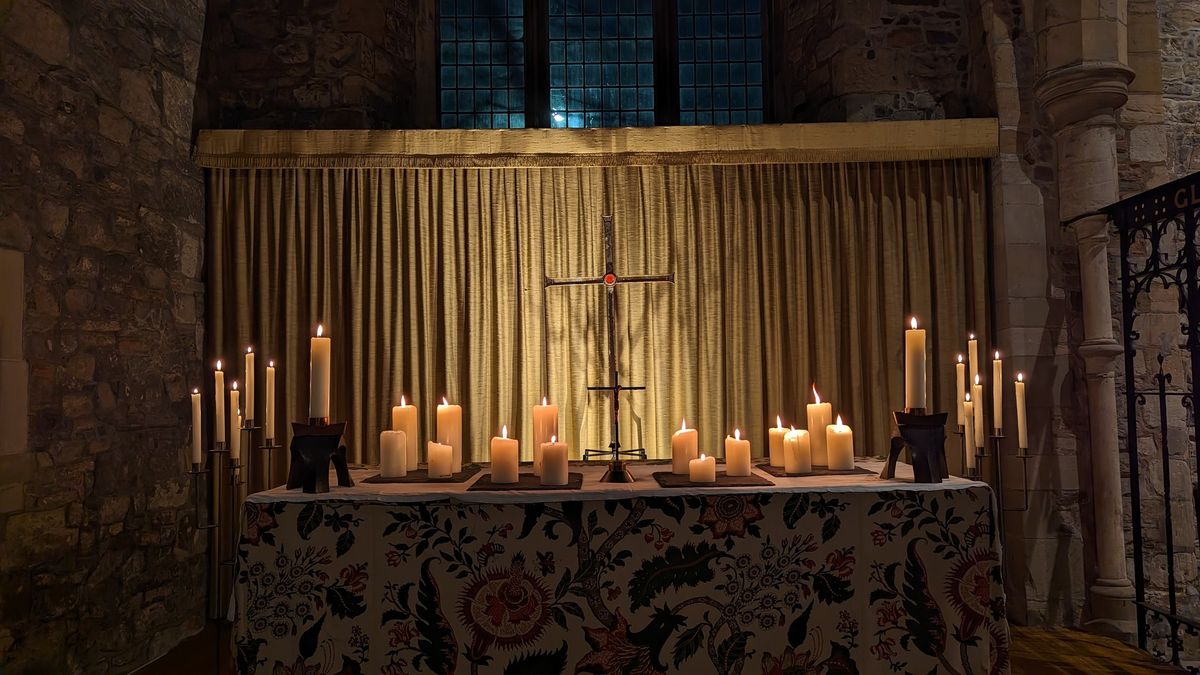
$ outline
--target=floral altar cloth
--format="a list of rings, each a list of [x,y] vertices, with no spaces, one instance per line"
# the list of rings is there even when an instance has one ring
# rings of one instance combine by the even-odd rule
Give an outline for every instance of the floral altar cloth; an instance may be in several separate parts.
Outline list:
[[[583,466],[583,490],[555,492],[467,492],[468,483],[361,485],[312,496],[279,488],[250,496],[245,503],[235,588],[235,649],[239,672],[284,674],[417,673],[748,673],[774,675],[813,673],[898,673],[972,675],[1008,672],[1009,639],[992,493],[986,484],[954,478],[940,485],[919,485],[867,476],[771,477],[776,486],[694,490],[658,488],[649,474],[662,466],[633,465],[637,484],[600,484],[603,466]],[[878,471],[879,463],[861,460],[860,466]]]

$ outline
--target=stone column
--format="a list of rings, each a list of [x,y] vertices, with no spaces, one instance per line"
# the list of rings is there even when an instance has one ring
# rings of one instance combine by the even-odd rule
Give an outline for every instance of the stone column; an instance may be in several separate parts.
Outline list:
[[[1134,634],[1134,589],[1127,577],[1114,367],[1122,350],[1113,333],[1108,255],[1109,224],[1103,215],[1080,216],[1111,204],[1119,199],[1115,111],[1125,102],[1132,71],[1122,64],[1086,62],[1048,72],[1038,83],[1035,91],[1055,130],[1060,218],[1065,222],[1071,220],[1078,247],[1083,304],[1084,339],[1076,351],[1085,363],[1087,384],[1096,562],[1095,579],[1090,589],[1090,629],[1123,637]]]

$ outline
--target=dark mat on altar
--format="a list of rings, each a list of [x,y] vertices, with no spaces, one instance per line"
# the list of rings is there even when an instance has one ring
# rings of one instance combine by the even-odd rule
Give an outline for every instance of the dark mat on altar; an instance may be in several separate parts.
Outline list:
[[[542,485],[539,476],[528,473],[519,474],[519,480],[515,483],[495,483],[491,481],[492,473],[486,474],[468,488],[468,491],[504,491],[527,490],[576,490],[581,489],[583,477],[581,473],[571,472],[568,475],[568,481],[566,485]]]
[[[655,472],[652,475],[662,488],[702,488],[725,487],[760,486],[773,486],[774,482],[764,477],[753,474],[749,476],[729,476],[723,471],[717,471],[716,476],[716,481],[711,483],[695,483],[691,481],[688,475],[681,475],[670,472]]]
[[[461,471],[450,476],[433,478],[429,477],[427,467],[410,471],[404,477],[384,478],[380,473],[360,481],[367,484],[418,483],[462,483],[472,478],[482,470],[481,464],[469,464],[464,466]]]
[[[877,472],[856,466],[854,469],[846,470],[833,470],[826,467],[814,467],[811,472],[792,474],[786,473],[783,467],[774,467],[767,464],[758,464],[757,468],[774,476],[781,477],[833,476],[834,475],[877,475]]]

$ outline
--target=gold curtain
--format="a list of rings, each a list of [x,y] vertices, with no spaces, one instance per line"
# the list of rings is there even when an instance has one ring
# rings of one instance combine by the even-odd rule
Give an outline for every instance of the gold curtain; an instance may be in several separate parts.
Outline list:
[[[775,415],[802,427],[812,383],[855,430],[857,451],[867,456],[885,453],[891,411],[903,404],[903,329],[913,313],[929,328],[930,395],[935,408],[954,412],[952,362],[970,330],[986,335],[987,164],[983,158],[897,162],[493,168],[213,168],[208,171],[209,354],[236,364],[247,343],[277,363],[279,433],[286,443],[285,421],[307,416],[308,338],[319,321],[333,338],[333,417],[347,422],[355,462],[378,462],[377,436],[403,393],[421,409],[422,447],[432,431],[435,404],[443,395],[464,406],[466,456],[486,461],[488,440],[506,423],[519,439],[532,438],[530,407],[545,394],[560,405],[560,429],[573,450],[607,445],[607,399],[584,390],[607,380],[603,293],[598,286],[544,288],[543,277],[600,275],[603,265],[601,214],[614,214],[618,275],[675,272],[675,284],[619,286],[618,340],[623,382],[648,386],[622,402],[639,421],[622,430],[627,448],[643,442],[651,457],[669,457],[669,437],[682,418],[699,429],[702,450],[721,455],[721,439],[739,426],[762,455]]]

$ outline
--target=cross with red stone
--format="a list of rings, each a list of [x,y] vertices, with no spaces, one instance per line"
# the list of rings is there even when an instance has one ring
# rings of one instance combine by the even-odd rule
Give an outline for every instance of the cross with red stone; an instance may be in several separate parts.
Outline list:
[[[611,395],[611,439],[608,450],[594,449],[584,449],[584,460],[589,459],[592,455],[610,453],[612,458],[609,472],[604,479],[611,482],[632,482],[631,478],[621,462],[624,455],[645,458],[645,448],[622,450],[620,444],[619,421],[619,399],[622,391],[645,390],[644,386],[623,385],[620,380],[616,348],[615,327],[617,314],[615,289],[618,284],[667,282],[673,284],[674,274],[618,276],[615,271],[615,248],[613,230],[613,219],[611,215],[602,216],[605,257],[605,270],[601,277],[582,277],[559,279],[545,278],[545,286],[604,284],[607,298],[607,320],[609,385],[588,386],[588,391],[608,391]]]

